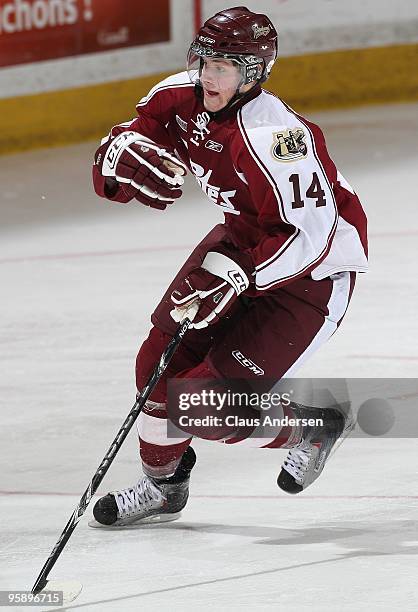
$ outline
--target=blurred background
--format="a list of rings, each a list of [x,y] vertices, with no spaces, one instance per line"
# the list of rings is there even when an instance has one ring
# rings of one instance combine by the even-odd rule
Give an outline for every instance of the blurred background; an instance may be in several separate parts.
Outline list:
[[[135,114],[135,103],[157,82],[169,74],[184,69],[186,53],[194,33],[206,18],[229,5],[222,0],[154,0],[148,3],[136,0],[0,0],[0,152],[6,153],[35,147],[74,142],[103,135],[114,124]],[[398,2],[382,2],[378,0],[314,0],[248,0],[245,5],[251,10],[268,13],[279,33],[279,57],[267,87],[284,98],[300,112],[365,104],[418,99],[418,4],[413,0]]]

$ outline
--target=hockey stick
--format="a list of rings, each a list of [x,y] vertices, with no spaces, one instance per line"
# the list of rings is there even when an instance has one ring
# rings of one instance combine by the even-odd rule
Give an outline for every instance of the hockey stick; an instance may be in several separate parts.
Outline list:
[[[82,516],[85,512],[93,496],[103,479],[119,450],[150,395],[156,386],[179,345],[190,326],[196,312],[192,312],[189,316],[183,319],[160,359],[158,363],[141,392],[137,394],[136,401],[134,405],[116,436],[75,509],[56,544],[41,571],[32,589],[32,593],[36,594],[43,590],[48,582],[47,578]],[[75,598],[81,590],[81,586],[70,584],[72,592],[71,597],[67,597],[67,601]],[[61,590],[57,583],[54,590]],[[51,582],[48,589],[53,589]],[[66,583],[60,583],[61,588]]]

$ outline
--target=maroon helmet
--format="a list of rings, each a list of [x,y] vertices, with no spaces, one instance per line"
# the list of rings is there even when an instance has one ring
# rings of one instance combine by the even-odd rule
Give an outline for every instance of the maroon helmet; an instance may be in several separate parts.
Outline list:
[[[188,60],[188,69],[191,81],[198,84],[203,58],[217,58],[230,59],[239,66],[242,76],[242,85],[255,81],[262,82],[266,80],[277,57],[278,45],[278,38],[276,30],[269,18],[262,14],[255,13],[242,6],[223,10],[207,20],[197,34],[189,49]],[[199,67],[198,69],[196,59],[199,59]]]

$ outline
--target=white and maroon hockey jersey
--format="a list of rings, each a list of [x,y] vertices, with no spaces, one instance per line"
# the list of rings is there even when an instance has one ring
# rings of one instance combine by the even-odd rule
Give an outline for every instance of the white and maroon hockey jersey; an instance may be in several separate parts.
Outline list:
[[[241,101],[226,111],[214,116],[207,112],[186,72],[171,76],[158,84],[137,105],[138,117],[112,129],[111,137],[123,130],[134,130],[177,154],[187,165],[208,198],[224,212],[227,235],[236,247],[251,256],[255,272],[256,292],[275,289],[309,273],[316,281],[341,271],[365,272],[367,268],[367,221],[358,197],[330,159],[322,132],[319,127],[297,114],[275,95],[257,86]],[[94,181],[96,192],[104,197],[104,180],[94,166]],[[127,202],[121,189],[111,200]]]

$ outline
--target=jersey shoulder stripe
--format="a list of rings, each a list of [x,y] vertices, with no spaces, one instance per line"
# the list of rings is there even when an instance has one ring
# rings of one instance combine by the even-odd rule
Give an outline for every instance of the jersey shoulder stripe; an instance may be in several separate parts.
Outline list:
[[[136,106],[137,108],[145,105],[158,93],[165,90],[180,88],[194,88],[194,84],[190,82],[187,71],[183,71],[183,72],[171,75],[165,79],[158,83],[150,90],[148,94],[141,99]]]
[[[274,179],[269,170],[262,161],[256,149],[255,143],[256,137],[254,133],[261,132],[263,127],[272,129],[276,124],[276,118],[269,113],[270,109],[265,107],[264,100],[265,92],[263,89],[260,95],[246,104],[239,110],[237,118],[242,138],[251,156],[266,177],[276,198],[281,218],[287,223],[289,223],[285,213],[282,197],[276,181]]]

